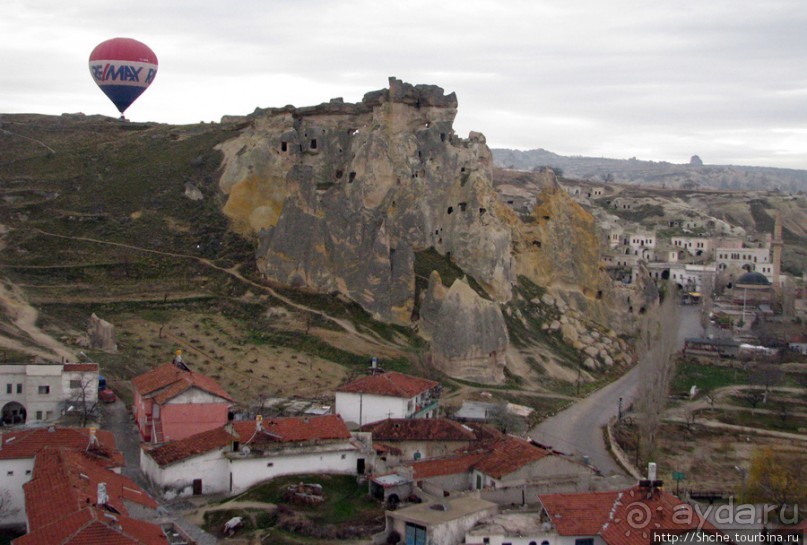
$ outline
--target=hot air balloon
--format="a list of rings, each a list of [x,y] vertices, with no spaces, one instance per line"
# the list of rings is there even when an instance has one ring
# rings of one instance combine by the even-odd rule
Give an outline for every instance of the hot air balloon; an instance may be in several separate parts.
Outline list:
[[[155,78],[158,66],[157,58],[153,51],[146,45],[136,40],[128,38],[114,38],[101,43],[94,48],[89,57],[89,68],[94,81],[115,105],[121,114],[148,88]]]

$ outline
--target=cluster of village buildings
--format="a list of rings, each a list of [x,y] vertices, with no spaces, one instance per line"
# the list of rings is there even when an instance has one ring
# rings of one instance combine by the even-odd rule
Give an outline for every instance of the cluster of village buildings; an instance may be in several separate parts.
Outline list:
[[[613,197],[601,186],[563,185],[564,189],[576,200],[589,204],[596,198],[606,209],[598,211],[603,239],[602,265],[618,284],[633,285],[640,276],[648,276],[656,281],[673,281],[683,302],[697,304],[707,300],[714,325],[727,331],[713,343],[707,338],[691,340],[694,351],[703,355],[738,355],[743,345],[757,341],[750,330],[757,321],[777,316],[807,320],[807,292],[796,280],[781,271],[783,242],[781,217],[775,216],[773,232],[750,237],[740,228],[716,218],[685,217],[667,220],[663,230],[658,232],[624,220],[618,220],[606,211],[623,212],[637,211],[655,202],[645,198]],[[807,337],[801,335],[789,339],[788,348],[807,355]]]
[[[15,540],[13,545],[115,543],[120,544],[195,544],[194,538],[159,509],[159,502],[185,496],[236,495],[263,481],[285,475],[318,473],[354,475],[367,482],[368,494],[388,506],[385,530],[372,538],[374,543],[440,544],[622,544],[628,527],[621,511],[639,501],[660,521],[683,503],[652,480],[617,490],[591,466],[547,446],[507,434],[481,422],[439,418],[440,383],[406,374],[375,369],[337,389],[333,414],[307,414],[291,417],[238,416],[234,398],[212,378],[191,370],[177,358],[134,378],[132,414],[141,441],[139,467],[150,486],[151,494],[121,472],[125,462],[111,432],[82,427],[61,427],[52,422],[80,399],[78,391],[99,382],[96,364],[33,364],[0,366],[0,380],[4,381],[2,403],[8,424],[0,429],[0,470],[3,474],[3,503],[0,524],[24,526],[28,534]],[[697,518],[677,530],[688,531],[702,522]],[[510,512],[513,506],[539,506],[526,512]]]

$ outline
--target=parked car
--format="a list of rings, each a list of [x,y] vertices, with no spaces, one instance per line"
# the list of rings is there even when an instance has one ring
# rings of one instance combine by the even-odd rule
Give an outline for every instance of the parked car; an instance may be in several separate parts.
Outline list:
[[[99,401],[106,403],[114,403],[116,400],[116,394],[110,388],[106,388],[99,391],[98,396]]]

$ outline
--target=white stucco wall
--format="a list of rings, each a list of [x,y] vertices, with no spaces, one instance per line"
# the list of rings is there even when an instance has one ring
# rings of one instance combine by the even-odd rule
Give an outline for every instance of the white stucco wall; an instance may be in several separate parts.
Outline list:
[[[366,458],[348,443],[340,445],[333,445],[334,450],[304,454],[294,454],[257,457],[231,458],[229,469],[232,474],[232,493],[239,493],[263,481],[280,476],[297,474],[314,473],[349,474],[356,474],[358,458]]]
[[[0,493],[6,494],[10,502],[8,509],[4,509],[5,515],[0,514],[0,526],[22,525],[26,523],[24,497],[22,485],[31,480],[34,463],[34,458],[25,458],[23,459],[14,459],[0,460]]]
[[[167,401],[166,404],[196,404],[219,403],[230,403],[226,399],[196,388],[191,388]]]
[[[161,468],[146,452],[141,449],[140,460],[140,468],[150,481],[160,488],[162,496],[187,495],[192,494],[192,484],[195,479],[202,479],[202,494],[226,493],[229,491],[229,462],[223,455],[221,450],[216,450],[193,457]]]
[[[357,459],[364,457],[368,465],[372,461],[357,451],[352,444],[346,442],[328,446],[320,445],[312,448],[320,450],[312,453],[298,452],[284,453],[280,451],[277,455],[256,457],[245,455],[241,457],[230,452],[230,448],[219,449],[161,467],[141,448],[140,463],[141,469],[150,481],[160,488],[163,496],[192,495],[192,484],[195,479],[202,479],[202,494],[227,493],[237,494],[265,480],[286,475],[312,473],[357,474]]]
[[[411,400],[414,409],[414,400],[402,398],[369,394],[361,394],[341,392],[336,392],[335,399],[335,412],[340,415],[345,422],[351,422],[362,425],[388,418],[406,418],[409,414],[408,405]]]
[[[84,397],[86,403],[91,405],[96,403],[98,398],[98,372],[65,372],[62,376],[62,389],[65,399],[79,400],[82,395],[82,388]],[[78,381],[84,387],[74,388],[70,387],[71,381]]]
[[[71,399],[76,391],[69,388],[70,380],[77,380],[90,381],[87,390],[87,402],[93,404],[97,401],[97,372],[73,372],[63,373],[63,364],[20,364],[18,365],[0,365],[0,408],[10,401],[15,401],[23,405],[26,411],[26,423],[53,420],[61,417],[62,402]],[[39,393],[40,386],[48,386],[48,393]],[[17,384],[22,385],[22,392],[17,393]],[[12,391],[8,393],[9,383]]]

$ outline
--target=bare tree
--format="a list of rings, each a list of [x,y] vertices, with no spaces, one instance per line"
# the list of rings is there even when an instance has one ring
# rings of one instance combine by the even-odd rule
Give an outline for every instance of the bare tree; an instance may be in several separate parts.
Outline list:
[[[707,274],[703,276],[701,287],[701,311],[700,322],[703,332],[703,336],[707,335],[710,323],[710,317],[713,309],[714,283],[715,280],[713,276]]]
[[[637,345],[640,384],[636,402],[638,429],[638,455],[640,467],[656,457],[657,436],[661,423],[661,417],[665,407],[675,367],[675,357],[677,350],[677,337],[680,315],[675,289],[669,284],[670,288],[656,312],[645,321],[642,328],[642,334]]]
[[[764,401],[765,397],[765,391],[757,388],[750,388],[743,393],[742,397],[752,408],[752,414],[758,405]]]
[[[500,403],[488,415],[490,424],[504,433],[515,435],[521,435],[526,431],[527,427],[524,419],[508,411],[506,403]]]
[[[98,381],[93,375],[83,375],[76,385],[71,380],[71,395],[68,399],[64,401],[64,415],[76,419],[81,427],[85,427],[89,421],[97,418],[99,406],[98,395]]]
[[[4,519],[15,515],[19,512],[19,508],[13,508],[12,506],[11,495],[9,490],[0,491],[0,522]]]

